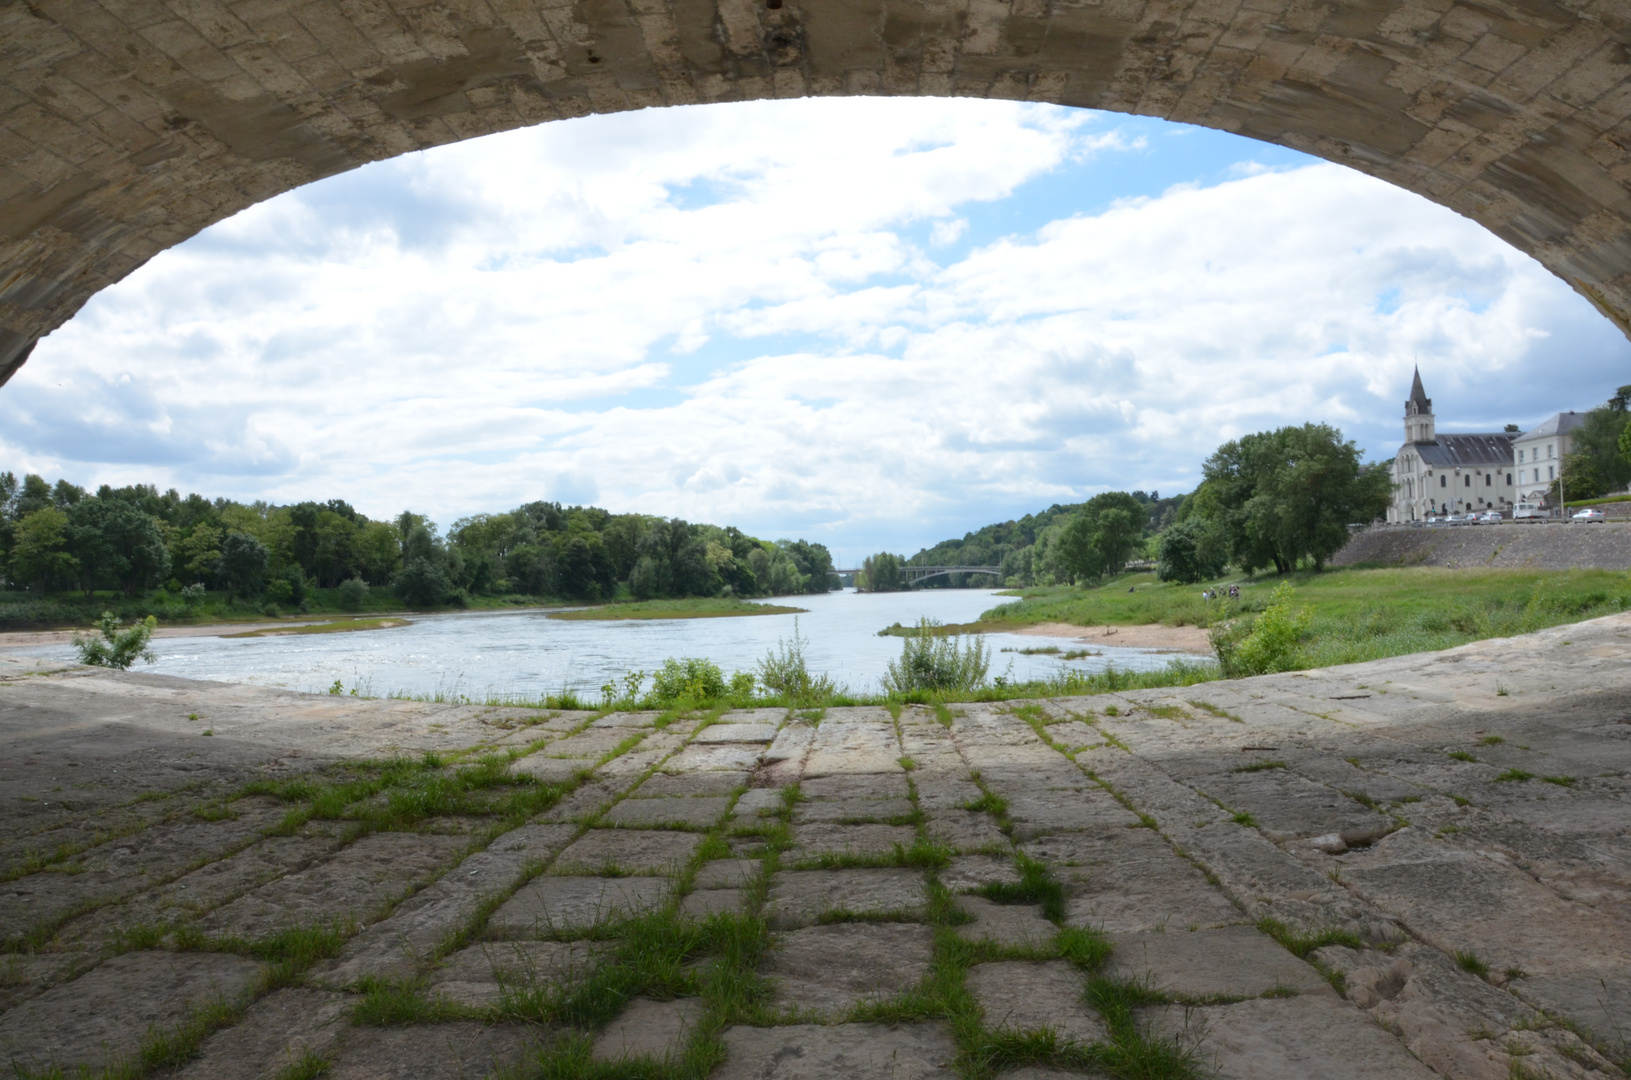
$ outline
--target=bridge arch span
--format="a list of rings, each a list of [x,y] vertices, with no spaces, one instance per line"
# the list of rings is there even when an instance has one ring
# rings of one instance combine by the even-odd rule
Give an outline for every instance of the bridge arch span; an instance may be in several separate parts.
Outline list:
[[[0,383],[22,364],[38,338],[65,322],[92,295],[166,248],[252,204],[322,177],[415,150],[562,118],[653,106],[814,95],[950,95],[1023,99],[1149,115],[1235,132],[1351,165],[1465,214],[1538,259],[1631,334],[1631,7],[1583,0],[1262,0],[1104,0],[537,0],[38,0],[0,4]]]
[[[953,574],[977,574],[995,577],[1000,584],[1001,578],[1000,567],[957,567],[935,568],[926,573],[912,577],[911,572],[914,568],[908,565],[901,568],[902,572],[908,576],[907,583],[909,587],[935,578],[949,577]]]

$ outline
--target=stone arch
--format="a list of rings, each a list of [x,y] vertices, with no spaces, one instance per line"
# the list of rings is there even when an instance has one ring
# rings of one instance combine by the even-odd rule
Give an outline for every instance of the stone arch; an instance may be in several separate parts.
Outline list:
[[[951,95],[1023,99],[1157,116],[1275,142],[1360,169],[1468,215],[1553,270],[1631,335],[1631,8],[1580,0],[133,0],[10,0],[0,10],[0,382],[18,370],[36,340],[156,253],[251,204],[323,177],[410,151],[560,118],[652,106],[810,95]]]

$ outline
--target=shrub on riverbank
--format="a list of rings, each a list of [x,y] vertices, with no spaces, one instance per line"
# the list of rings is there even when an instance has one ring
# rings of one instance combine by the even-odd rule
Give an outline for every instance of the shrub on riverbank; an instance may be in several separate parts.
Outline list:
[[[152,663],[154,655],[148,646],[157,622],[152,616],[123,629],[116,615],[105,611],[95,626],[101,637],[92,635],[76,636],[73,641],[82,664],[127,670],[138,658]]]
[[[985,684],[989,668],[989,653],[982,638],[975,636],[966,645],[960,636],[946,636],[935,633],[943,625],[934,619],[922,618],[915,633],[903,637],[901,657],[889,663],[882,684],[887,694],[898,698],[917,691],[946,693],[975,691]]]

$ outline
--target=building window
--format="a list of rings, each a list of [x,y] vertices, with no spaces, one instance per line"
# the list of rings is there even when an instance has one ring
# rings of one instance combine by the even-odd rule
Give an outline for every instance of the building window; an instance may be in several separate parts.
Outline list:
[[[1518,452],[1518,463],[1524,463],[1524,451],[1520,449]]]
[[[1548,480],[1555,479],[1555,467],[1549,465],[1548,470]]]
[[[1555,458],[1555,444],[1548,444],[1547,448],[1548,452],[1548,459]]]
[[[1485,478],[1486,480],[1486,487],[1492,486],[1492,478],[1490,474],[1486,474]]]
[[[1506,484],[1510,486],[1513,482],[1512,474],[1507,474],[1506,480]]]
[[[1471,475],[1467,474],[1464,478],[1464,487],[1471,488]]]
[[[1441,488],[1447,487],[1447,477],[1440,474]]]

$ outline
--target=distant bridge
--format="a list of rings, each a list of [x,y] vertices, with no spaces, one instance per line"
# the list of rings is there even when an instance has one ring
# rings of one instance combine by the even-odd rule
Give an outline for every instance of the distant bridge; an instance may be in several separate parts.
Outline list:
[[[955,573],[974,574],[984,574],[997,578],[1000,584],[1002,575],[1000,566],[926,566],[902,565],[900,569],[906,584],[913,585],[940,576],[947,576]],[[832,572],[841,575],[858,575],[864,572],[858,569],[837,569]]]

